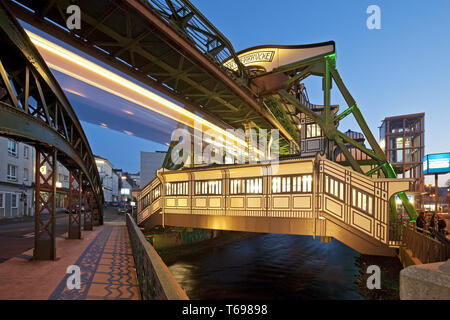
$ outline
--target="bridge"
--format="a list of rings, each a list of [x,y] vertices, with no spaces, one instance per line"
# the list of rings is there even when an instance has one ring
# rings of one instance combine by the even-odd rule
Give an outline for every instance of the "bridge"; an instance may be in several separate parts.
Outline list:
[[[70,172],[69,213],[68,238],[80,239],[82,222],[85,230],[92,230],[93,226],[102,224],[103,196],[101,184],[91,149],[75,112],[52,74],[43,57],[49,58],[42,49],[37,49],[16,18],[20,19],[93,57],[132,78],[155,89],[179,104],[170,107],[176,113],[181,113],[191,121],[180,120],[180,124],[193,128],[195,120],[201,119],[202,130],[212,128],[221,133],[230,128],[278,129],[280,133],[278,141],[281,157],[277,165],[265,162],[206,166],[193,166],[188,163],[177,164],[168,156],[156,178],[143,188],[139,196],[137,221],[141,226],[168,225],[213,229],[309,235],[322,238],[333,237],[362,253],[393,256],[402,243],[397,231],[394,195],[398,195],[411,219],[418,216],[404,192],[408,189],[409,179],[399,179],[370,130],[359,107],[338,73],[335,42],[290,46],[261,46],[235,52],[229,40],[187,0],[122,0],[77,1],[82,10],[82,29],[67,30],[65,10],[71,1],[19,0],[3,0],[0,6],[0,26],[2,50],[0,57],[1,94],[0,99],[0,134],[36,146],[35,259],[55,259],[56,163],[61,162]],[[301,82],[312,76],[321,78],[323,85],[323,104],[312,104],[305,93]],[[339,121],[352,115],[369,146],[363,144],[339,130]],[[347,105],[340,112],[340,106],[330,104],[333,83],[342,95]],[[250,141],[235,138],[250,152]],[[314,134],[310,137],[309,124],[314,124]],[[83,202],[86,208],[82,220],[81,206]],[[173,141],[168,151],[175,147],[177,142]]]
[[[373,179],[328,160],[310,159],[285,160],[275,164],[258,164],[228,165],[170,171],[162,169],[158,172],[158,177],[143,189],[138,200],[138,223],[147,229],[157,225],[165,225],[224,230],[269,233],[278,233],[327,237],[333,237],[360,252],[365,254],[393,256],[401,241],[394,233],[390,233],[389,202],[391,197],[397,193],[409,189],[409,179]]]

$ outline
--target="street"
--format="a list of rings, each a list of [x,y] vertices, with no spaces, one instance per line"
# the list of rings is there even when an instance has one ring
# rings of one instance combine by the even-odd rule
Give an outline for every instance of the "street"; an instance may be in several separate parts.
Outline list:
[[[34,247],[34,220],[30,219],[26,221],[19,223],[4,224],[0,225],[0,263],[1,263],[26,251]],[[61,236],[67,232],[69,215],[64,213],[57,213],[56,218],[56,237]],[[117,208],[109,207],[104,209],[105,218],[104,219],[105,222],[116,222],[123,221],[125,215],[117,215]]]

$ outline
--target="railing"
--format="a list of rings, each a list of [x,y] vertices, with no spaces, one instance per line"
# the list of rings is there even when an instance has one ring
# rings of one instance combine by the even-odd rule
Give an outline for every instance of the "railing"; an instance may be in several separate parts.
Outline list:
[[[130,214],[126,214],[126,223],[132,248],[140,290],[144,300],[187,300],[189,299],[184,291],[174,278],[156,251],[146,239],[134,221]]]
[[[186,35],[199,50],[208,56],[221,68],[228,71],[222,64],[224,60],[231,57],[237,65],[239,73],[242,75],[244,69],[235,52],[233,47],[230,42],[207,18],[203,16],[201,12],[187,0],[147,0],[146,2],[153,6],[160,16],[170,24]]]
[[[403,232],[403,237],[402,242],[405,249],[409,249],[414,257],[420,260],[424,264],[445,261],[450,258],[449,249],[450,251],[450,243],[445,237],[441,237],[435,232],[431,232],[427,230],[415,227],[414,225],[405,225]]]

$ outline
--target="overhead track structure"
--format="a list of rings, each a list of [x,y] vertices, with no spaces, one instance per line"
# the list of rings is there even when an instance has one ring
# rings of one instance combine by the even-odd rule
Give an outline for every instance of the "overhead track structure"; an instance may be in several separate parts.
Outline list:
[[[280,148],[285,153],[289,153],[292,148],[298,148],[298,143],[277,119],[266,109],[247,85],[248,74],[238,59],[230,42],[187,0],[128,0],[116,1],[112,0],[76,1],[81,10],[81,29],[67,30],[66,21],[69,16],[65,11],[72,1],[19,0],[15,1],[4,0],[17,17],[120,71],[176,100],[189,110],[218,119],[234,128],[243,128],[245,123],[252,123],[255,128],[270,129],[280,129]],[[227,57],[232,57],[238,67],[235,73],[221,64]]]
[[[35,242],[34,259],[56,259],[55,242],[55,224],[56,204],[57,160],[71,172],[83,177],[80,183],[83,190],[89,190],[95,202],[95,207],[99,210],[97,220],[102,224],[103,194],[101,182],[93,154],[81,125],[72,107],[46,64],[15,17],[11,14],[3,2],[0,2],[0,44],[2,48],[0,52],[0,134],[36,147],[35,214]],[[81,202],[75,212],[79,216]],[[70,215],[74,214],[70,209]]]

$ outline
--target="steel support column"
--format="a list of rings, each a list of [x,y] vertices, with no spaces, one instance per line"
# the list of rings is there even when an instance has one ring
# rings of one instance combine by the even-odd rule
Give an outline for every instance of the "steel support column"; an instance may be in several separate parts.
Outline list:
[[[56,198],[57,157],[57,153],[56,149],[52,147],[48,148],[36,147],[35,180],[35,244],[33,254],[33,260],[56,260],[55,230]],[[44,217],[48,218],[44,222]]]
[[[69,186],[69,220],[68,239],[81,239],[81,209],[82,205],[81,196],[81,188],[82,174],[79,172],[75,173],[72,171],[70,171]]]
[[[84,214],[84,224],[83,229],[87,231],[89,231],[93,230],[93,218],[92,220],[93,209],[95,205],[95,200],[92,195],[92,191],[89,187],[84,193],[84,209],[85,207]]]

